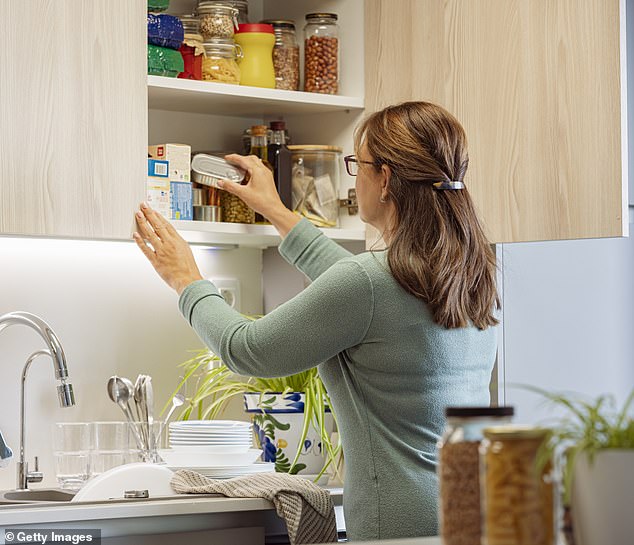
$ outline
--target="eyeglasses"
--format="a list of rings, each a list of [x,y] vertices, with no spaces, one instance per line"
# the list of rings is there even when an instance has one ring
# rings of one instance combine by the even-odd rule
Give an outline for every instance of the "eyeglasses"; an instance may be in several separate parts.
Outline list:
[[[357,176],[359,169],[359,164],[370,164],[378,167],[378,163],[374,161],[361,161],[356,159],[355,155],[348,155],[343,158],[346,168],[347,173],[351,176]]]

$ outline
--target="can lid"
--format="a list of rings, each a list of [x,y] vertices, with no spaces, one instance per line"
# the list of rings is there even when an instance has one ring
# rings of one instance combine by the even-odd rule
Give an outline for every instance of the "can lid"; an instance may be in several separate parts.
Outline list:
[[[219,157],[203,154],[196,154],[192,159],[191,168],[195,173],[215,178],[229,180],[235,182],[239,182],[243,180],[245,176],[245,172],[238,167],[232,165],[224,159]]]
[[[332,13],[319,12],[317,13],[312,13],[306,14],[305,19],[308,20],[314,19],[331,18],[335,20],[339,19],[338,18],[338,14]]]
[[[490,439],[543,439],[549,434],[551,430],[542,427],[522,425],[507,425],[505,426],[497,426],[485,428],[482,432],[484,436]]]
[[[291,145],[287,147],[292,151],[329,151],[341,153],[343,150],[343,148],[335,146],[327,145]]]
[[[284,28],[295,29],[294,21],[290,20],[280,20],[269,19],[260,21],[260,24],[267,24],[272,26],[275,28]]]
[[[252,32],[267,33],[274,34],[274,30],[272,24],[250,23],[242,23],[238,25],[238,29],[236,33],[248,33]]]
[[[447,407],[445,410],[445,417],[486,417],[490,416],[493,417],[514,416],[514,408],[510,406],[498,407],[482,406],[484,407]]]

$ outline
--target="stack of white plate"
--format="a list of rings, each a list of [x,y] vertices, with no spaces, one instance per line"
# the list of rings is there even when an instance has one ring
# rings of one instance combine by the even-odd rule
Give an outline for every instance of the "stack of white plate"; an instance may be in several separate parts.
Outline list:
[[[184,421],[169,423],[169,449],[158,450],[160,455],[171,470],[189,469],[215,479],[225,479],[257,473],[274,471],[274,463],[255,463],[261,454],[261,450],[252,448],[252,432],[250,423],[239,421]]]

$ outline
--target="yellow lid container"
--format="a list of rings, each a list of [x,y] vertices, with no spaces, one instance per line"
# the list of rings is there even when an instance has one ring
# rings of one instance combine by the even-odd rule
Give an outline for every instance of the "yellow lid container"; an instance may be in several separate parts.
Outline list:
[[[239,62],[241,72],[240,85],[270,88],[275,88],[275,74],[272,55],[275,39],[274,31],[272,25],[266,24],[240,24],[238,32],[234,35],[234,40],[242,47],[243,57]]]

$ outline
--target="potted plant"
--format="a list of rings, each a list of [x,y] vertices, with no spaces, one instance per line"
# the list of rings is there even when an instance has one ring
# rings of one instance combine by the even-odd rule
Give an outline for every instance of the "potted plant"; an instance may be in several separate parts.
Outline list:
[[[634,390],[630,393],[622,408],[618,409],[613,396],[603,395],[589,401],[576,394],[570,395],[548,392],[531,386],[529,389],[545,397],[553,403],[566,409],[566,415],[555,420],[550,440],[544,447],[541,459],[545,460],[560,457],[562,464],[563,504],[570,507],[575,545],[592,545],[598,543],[629,543],[634,533],[634,517],[630,514],[634,498],[634,420],[630,412],[634,398]]]
[[[214,353],[206,349],[196,352],[194,357],[180,364],[184,371],[184,376],[166,404],[164,410],[171,404],[171,397],[182,391],[187,383],[195,383],[195,391],[191,396],[187,396],[179,419],[215,419],[219,417],[229,401],[236,396],[244,396],[246,411],[252,414],[257,441],[263,451],[262,460],[275,462],[276,471],[297,474],[311,475],[318,481],[332,464],[337,473],[342,463],[342,449],[339,441],[333,445],[331,435],[336,426],[335,414],[331,412],[330,400],[316,368],[285,377],[273,378],[242,377],[233,373]]]

